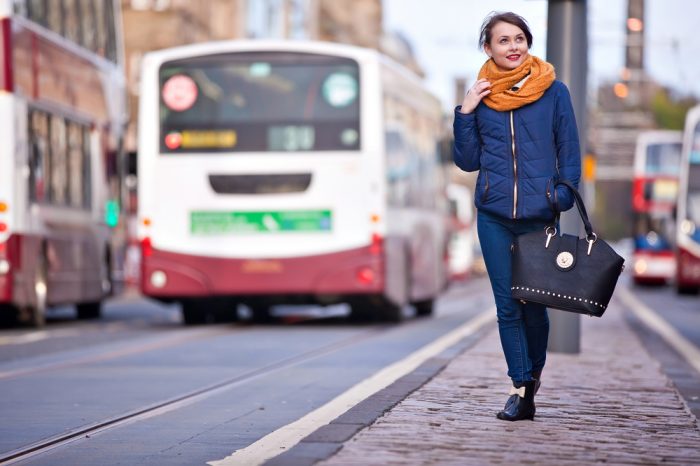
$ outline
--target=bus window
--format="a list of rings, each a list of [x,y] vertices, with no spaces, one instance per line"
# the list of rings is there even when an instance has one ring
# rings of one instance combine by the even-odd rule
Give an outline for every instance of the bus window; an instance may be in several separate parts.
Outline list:
[[[84,160],[82,136],[82,130],[81,126],[75,123],[68,123],[68,155],[69,177],[69,202],[72,207],[83,208],[83,186],[84,182],[83,177],[84,171],[83,164]]]
[[[35,202],[41,203],[47,200],[48,173],[50,173],[49,145],[48,136],[49,132],[48,127],[48,118],[45,113],[38,111],[30,111],[29,116],[29,146],[30,150],[29,167],[29,187],[30,199]]]
[[[48,26],[47,17],[47,8],[49,3],[44,0],[28,0],[27,5],[27,13],[30,20],[44,26]]]
[[[68,188],[67,171],[66,136],[66,131],[65,122],[62,117],[54,115],[51,118],[50,134],[51,146],[51,155],[50,198],[52,203],[60,205],[67,205],[67,192]]]
[[[696,226],[697,236],[700,240],[700,122],[695,128],[692,144],[690,149],[688,169],[687,186],[687,218]]]
[[[96,23],[94,6],[94,2],[91,0],[80,0],[80,11],[81,15],[80,17],[82,33],[82,40],[81,44],[86,48],[92,51],[96,50]]]
[[[312,151],[358,151],[360,146],[359,117],[359,72],[357,63],[349,59],[309,54],[264,52],[208,56],[166,63],[160,68],[161,110],[161,151],[167,153],[177,152],[284,151],[289,152]]]
[[[63,35],[63,7],[62,2],[58,1],[49,1],[45,3],[47,19],[47,24],[48,28],[57,33]]]
[[[106,15],[105,6],[106,2],[98,1],[93,3],[97,20],[94,22],[92,26],[95,31],[95,39],[96,41],[94,51],[99,55],[106,58],[107,38],[107,33],[105,25],[105,13]]]
[[[83,186],[82,204],[85,209],[89,209],[92,205],[92,192],[91,188],[92,184],[91,165],[91,150],[90,137],[91,133],[89,128],[83,125],[82,130],[82,141],[83,147],[82,152],[84,157],[82,166],[83,170],[82,178],[84,181],[82,186]]]
[[[79,0],[63,0],[64,9],[65,15],[64,19],[65,37],[69,40],[77,44],[82,44],[79,3]]]
[[[651,144],[647,147],[646,168],[646,172],[650,175],[661,175],[678,176],[680,169],[681,149],[682,143],[672,144],[667,143],[663,144]]]
[[[105,55],[107,59],[113,62],[117,63],[117,49],[115,23],[113,4],[112,2],[106,2],[104,15],[105,19]]]

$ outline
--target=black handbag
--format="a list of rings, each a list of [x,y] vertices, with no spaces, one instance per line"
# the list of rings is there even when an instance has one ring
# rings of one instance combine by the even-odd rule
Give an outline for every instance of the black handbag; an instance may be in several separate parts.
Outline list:
[[[553,224],[543,230],[517,236],[512,246],[512,297],[521,301],[540,303],[552,308],[578,313],[601,317],[605,311],[611,298],[620,274],[624,268],[624,260],[604,241],[594,233],[582,199],[575,187],[569,181],[560,181],[555,184],[569,187],[574,196],[576,205],[586,231],[586,238],[565,234],[558,236],[556,228],[558,215]]]

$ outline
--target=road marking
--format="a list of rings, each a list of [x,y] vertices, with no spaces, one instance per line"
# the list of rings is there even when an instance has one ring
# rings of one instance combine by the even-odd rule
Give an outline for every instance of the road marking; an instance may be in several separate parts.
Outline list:
[[[655,311],[645,305],[626,288],[622,287],[618,291],[618,296],[636,315],[640,320],[657,333],[689,363],[696,371],[700,372],[700,349],[684,337]]]
[[[86,333],[86,331],[101,331],[112,332],[122,330],[128,327],[122,322],[114,322],[116,323],[104,324],[77,323],[71,328],[60,328],[45,330],[30,331],[14,335],[10,335],[0,336],[0,346],[28,344],[47,339],[54,338],[74,337]]]
[[[45,331],[37,331],[20,335],[0,336],[0,346],[7,345],[14,345],[27,344],[49,338],[49,333]]]
[[[496,317],[495,308],[492,307],[445,335],[421,348],[403,359],[383,369],[352,387],[329,402],[294,422],[280,428],[245,448],[236,451],[224,459],[207,462],[210,466],[232,466],[237,465],[256,466],[288,450],[317,429],[329,423],[365,399],[389,385],[401,377],[411,372],[428,359],[438,354],[468,336],[473,334],[485,325],[494,321]]]

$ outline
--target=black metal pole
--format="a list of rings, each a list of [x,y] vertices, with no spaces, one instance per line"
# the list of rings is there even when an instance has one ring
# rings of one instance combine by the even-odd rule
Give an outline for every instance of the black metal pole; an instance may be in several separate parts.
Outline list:
[[[547,60],[555,66],[557,78],[565,83],[570,91],[577,122],[582,150],[585,150],[587,137],[586,126],[587,115],[586,100],[588,61],[587,52],[587,0],[549,0],[548,9]],[[580,318],[578,314],[550,310],[550,332],[548,349],[555,352],[568,353],[580,353]],[[577,215],[570,211],[562,215],[561,228],[565,231],[578,233],[583,229]]]

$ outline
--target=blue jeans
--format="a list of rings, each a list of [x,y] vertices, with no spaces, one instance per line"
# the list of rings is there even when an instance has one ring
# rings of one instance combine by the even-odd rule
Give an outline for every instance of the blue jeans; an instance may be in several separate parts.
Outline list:
[[[511,244],[516,236],[545,228],[547,222],[539,220],[506,219],[480,210],[477,215],[478,223],[478,234],[484,260],[491,284],[497,309],[497,315],[500,338],[508,369],[508,376],[516,383],[532,380],[532,372],[540,372],[545,365],[549,328],[549,321],[545,305],[531,303],[524,304],[511,297]]]

